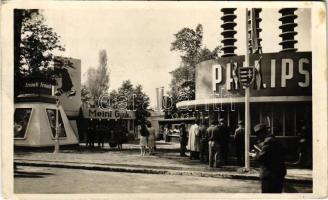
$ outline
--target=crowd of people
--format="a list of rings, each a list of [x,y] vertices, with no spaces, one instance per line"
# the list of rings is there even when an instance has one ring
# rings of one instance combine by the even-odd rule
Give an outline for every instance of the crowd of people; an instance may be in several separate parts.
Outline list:
[[[127,139],[127,132],[126,128],[116,125],[118,126],[109,126],[105,124],[91,124],[87,127],[86,138],[86,146],[90,148],[94,148],[95,147],[95,143],[98,144],[98,147],[103,148],[106,141],[109,145],[111,147],[117,147],[118,149],[122,149],[122,145]]]
[[[206,162],[211,167],[216,167],[228,164],[229,141],[230,133],[231,132],[227,126],[224,119],[212,120],[208,128],[206,123],[202,123],[198,120],[190,127],[188,133],[185,127],[185,123],[180,125],[180,134],[181,138],[180,145],[180,156],[186,156],[186,145],[190,152],[190,159],[198,159],[202,162]],[[262,186],[262,193],[278,193],[282,192],[283,184],[286,173],[286,168],[284,159],[286,150],[280,141],[277,140],[273,134],[271,134],[270,127],[266,124],[261,124],[254,126],[254,133],[257,138],[257,144],[253,146],[256,147],[248,154],[260,163],[260,175]],[[234,137],[234,144],[238,165],[242,166],[244,163],[244,145],[245,130],[242,121],[238,121],[238,126],[234,132],[233,139]]]
[[[227,126],[224,119],[220,119],[219,121],[215,120],[212,121],[209,127],[208,127],[206,122],[200,123],[200,120],[196,120],[194,124],[191,125],[188,131],[187,131],[185,123],[180,125],[180,156],[186,156],[186,147],[188,147],[190,154],[190,159],[194,160],[198,158],[201,162],[208,163],[210,167],[216,167],[223,164],[228,164],[229,143],[230,137],[230,130]],[[236,130],[234,136],[236,145],[234,146],[239,146],[238,150],[238,163],[242,166],[242,155],[243,153],[242,148],[239,144],[243,143],[244,139],[243,140],[244,130],[242,126],[242,122],[240,120],[239,126]]]

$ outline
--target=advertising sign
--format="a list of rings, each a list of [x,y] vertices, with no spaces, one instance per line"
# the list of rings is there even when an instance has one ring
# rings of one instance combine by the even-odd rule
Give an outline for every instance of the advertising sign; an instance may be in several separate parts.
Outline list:
[[[278,53],[254,54],[250,56],[250,65],[255,67],[255,73],[254,80],[250,87],[251,96],[311,96],[312,84],[312,59],[311,52],[287,52],[283,53]],[[202,62],[196,68],[196,99],[209,99],[216,95],[221,98],[230,97],[243,97],[245,92],[240,83],[238,70],[241,69],[244,65],[245,56],[235,56],[233,57],[228,57],[220,58],[217,60],[210,60]]]
[[[84,118],[97,119],[116,119],[114,120],[121,119],[135,119],[135,114],[133,111],[127,110],[114,110],[95,108],[85,108],[87,109],[83,109],[83,116]]]
[[[78,116],[80,107],[82,103],[81,102],[81,60],[77,59],[60,57],[55,57],[55,71],[58,77],[57,81],[58,85],[55,87],[55,91],[59,91],[61,94],[59,97],[60,103],[63,107],[68,117],[74,117]]]

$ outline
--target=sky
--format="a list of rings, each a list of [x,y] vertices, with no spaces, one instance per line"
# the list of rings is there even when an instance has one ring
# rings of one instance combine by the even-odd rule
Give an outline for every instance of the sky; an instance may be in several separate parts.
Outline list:
[[[178,3],[162,6],[145,3],[141,6],[129,7],[118,5],[114,6],[65,8],[44,9],[43,14],[47,23],[61,38],[61,42],[66,48],[66,52],[54,52],[57,55],[81,59],[82,75],[82,84],[86,79],[86,72],[89,67],[98,67],[98,54],[100,50],[106,49],[108,57],[108,65],[110,72],[110,89],[117,89],[124,80],[130,79],[134,85],[141,84],[146,94],[150,97],[152,106],[156,106],[156,88],[164,86],[167,93],[171,79],[169,72],[180,66],[180,53],[170,51],[170,47],[175,38],[174,34],[184,27],[194,28],[199,24],[203,24],[203,45],[212,50],[221,43],[221,16],[220,7],[210,6],[206,4],[199,3],[197,7],[193,6],[182,6]],[[263,30],[261,33],[263,53],[278,52],[281,48],[279,43],[282,39],[278,36],[281,32],[278,9],[264,9],[261,13],[262,21],[260,25]],[[299,25],[295,28],[298,33],[295,38],[299,41],[296,45],[299,51],[311,51],[311,37],[310,32],[311,28],[311,9],[299,9],[296,13],[298,17],[295,22]],[[236,29],[237,48],[235,52],[239,55],[245,55],[245,9],[236,9]]]

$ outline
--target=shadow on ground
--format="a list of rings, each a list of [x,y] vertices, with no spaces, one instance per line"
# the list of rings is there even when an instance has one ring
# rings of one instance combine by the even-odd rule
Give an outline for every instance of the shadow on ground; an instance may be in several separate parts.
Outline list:
[[[25,171],[15,170],[14,173],[14,178],[44,178],[45,176],[54,175],[53,173],[41,172],[31,172]]]

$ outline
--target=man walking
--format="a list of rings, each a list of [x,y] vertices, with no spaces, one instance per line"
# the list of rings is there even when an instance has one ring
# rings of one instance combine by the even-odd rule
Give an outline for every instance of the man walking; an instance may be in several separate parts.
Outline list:
[[[218,122],[215,120],[214,119],[211,123],[210,127],[207,130],[208,141],[209,153],[209,166],[212,167],[217,167],[218,159],[219,153],[220,155],[219,136],[219,131]]]
[[[255,126],[254,129],[255,135],[257,136],[259,143],[258,145],[254,145],[256,152],[249,154],[253,157],[260,163],[260,175],[262,186],[262,193],[281,193],[283,188],[283,184],[286,173],[285,159],[284,158],[285,153],[285,149],[281,143],[271,134],[269,133],[267,125],[262,123]]]
[[[234,138],[236,154],[237,159],[237,163],[239,166],[243,166],[244,160],[244,159],[245,139],[245,130],[243,125],[243,121],[239,120],[241,121],[238,121],[238,126],[236,130],[235,131]]]

